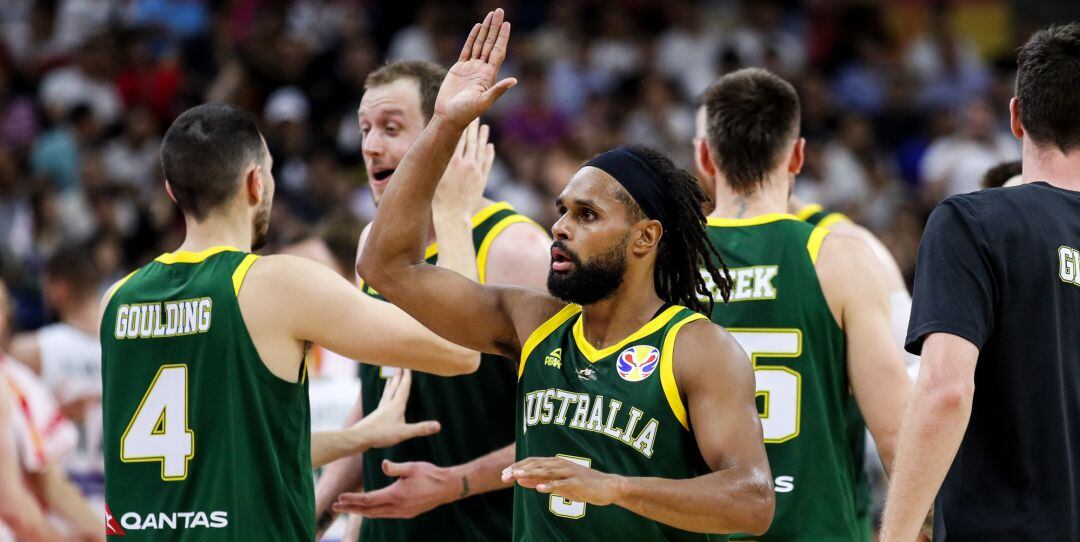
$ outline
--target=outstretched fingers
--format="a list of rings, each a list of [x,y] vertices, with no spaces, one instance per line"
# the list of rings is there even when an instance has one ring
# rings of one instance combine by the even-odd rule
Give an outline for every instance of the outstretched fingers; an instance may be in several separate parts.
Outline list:
[[[497,37],[490,51],[490,55],[485,55],[485,61],[493,65],[497,72],[505,58],[512,25],[508,22],[503,22],[497,33]]]
[[[500,7],[494,11],[490,24],[490,29],[484,41],[481,53],[479,58],[484,61],[487,62],[494,47],[501,33],[505,30],[504,25],[504,12]]]
[[[470,55],[466,60],[480,58],[480,57],[489,34],[492,32],[491,23],[494,16],[494,12],[488,12],[481,26],[475,41],[473,42]]]
[[[475,23],[464,45],[463,46],[459,56],[459,61],[464,62],[470,59],[472,52],[473,46],[476,41],[481,27],[481,23]]]

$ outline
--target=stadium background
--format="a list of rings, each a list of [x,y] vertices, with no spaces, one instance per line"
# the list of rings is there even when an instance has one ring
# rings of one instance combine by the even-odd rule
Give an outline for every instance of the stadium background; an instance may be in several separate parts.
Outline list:
[[[502,4],[514,24],[515,39],[503,72],[521,80],[488,116],[498,157],[487,192],[548,226],[555,218],[551,201],[585,158],[623,141],[658,146],[691,171],[696,97],[715,77],[741,66],[765,66],[793,82],[801,95],[808,161],[795,190],[803,198],[845,212],[880,235],[910,280],[921,230],[930,209],[945,196],[976,189],[984,171],[1001,161],[1019,159],[1019,145],[1008,132],[1007,103],[1012,94],[1016,49],[1038,26],[1080,18],[1080,3],[983,0],[947,2],[791,1],[767,0],[696,2],[686,0],[449,2],[333,0],[2,0],[0,8],[0,275],[14,299],[14,330],[32,330],[57,319],[41,292],[44,263],[58,248],[77,242],[90,248],[106,278],[103,287],[182,241],[184,221],[163,190],[158,158],[159,140],[172,119],[186,108],[205,101],[229,101],[257,113],[275,159],[277,187],[268,253],[298,244],[348,274],[360,229],[374,214],[361,158],[356,112],[366,75],[387,60],[422,59],[444,63],[454,58],[466,28],[485,10]],[[317,425],[338,425],[341,403],[316,411]],[[355,394],[355,383],[346,383],[330,396]]]

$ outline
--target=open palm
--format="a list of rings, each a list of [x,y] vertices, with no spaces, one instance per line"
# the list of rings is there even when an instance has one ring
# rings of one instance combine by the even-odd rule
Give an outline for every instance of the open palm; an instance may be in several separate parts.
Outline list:
[[[505,22],[502,8],[488,13],[483,22],[474,25],[462,49],[458,61],[451,67],[440,88],[435,105],[435,114],[463,128],[489,108],[504,92],[516,84],[516,79],[509,78],[496,82],[498,72],[505,58],[510,31],[510,22]]]

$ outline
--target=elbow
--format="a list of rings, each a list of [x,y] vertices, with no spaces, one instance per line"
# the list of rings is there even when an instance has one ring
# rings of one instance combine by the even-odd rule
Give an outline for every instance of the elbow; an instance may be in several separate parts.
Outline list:
[[[479,352],[472,351],[459,347],[454,346],[458,351],[454,355],[456,361],[452,366],[448,366],[444,372],[440,372],[439,376],[460,376],[474,373],[479,369],[481,356]]]
[[[747,508],[746,525],[741,531],[757,536],[763,535],[770,527],[774,516],[775,508],[775,492],[770,482],[766,481],[754,483],[754,490],[747,500]]]
[[[376,259],[365,250],[365,254],[357,260],[355,268],[357,274],[364,282],[373,288],[381,290],[385,281],[386,273],[382,272],[381,266],[377,265]]]
[[[934,412],[943,413],[961,411],[969,409],[972,403],[975,387],[973,381],[969,380],[961,382],[931,383],[925,392],[926,404],[931,407]]]

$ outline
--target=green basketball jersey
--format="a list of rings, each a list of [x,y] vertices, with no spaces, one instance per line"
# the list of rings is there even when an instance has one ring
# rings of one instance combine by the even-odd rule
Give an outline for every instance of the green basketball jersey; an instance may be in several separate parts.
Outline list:
[[[842,213],[830,211],[819,204],[809,204],[801,209],[796,213],[796,217],[812,225],[828,229],[834,224],[840,222],[851,222],[851,219]]]
[[[451,466],[465,463],[513,443],[515,363],[505,358],[484,354],[478,370],[472,374],[446,377],[417,372],[413,374],[412,388],[406,409],[406,419],[411,422],[431,419],[440,421],[443,430],[433,436],[409,440],[389,448],[367,450],[363,456],[364,490],[371,491],[384,487],[395,481],[383,473],[381,465],[384,458],[394,462],[425,461],[440,466]],[[363,521],[360,539],[366,542],[407,542],[424,540],[453,541],[507,541],[511,535],[513,493],[509,488],[472,496],[438,508],[410,520],[367,518]],[[491,245],[496,237],[510,225],[523,222],[534,223],[504,202],[488,206],[472,218],[473,238],[480,282],[486,282],[485,269]],[[394,369],[365,364],[360,368],[364,412],[371,412],[376,408],[384,390],[386,379]],[[432,244],[426,251],[428,263],[437,262],[437,244]],[[384,299],[367,285],[360,285],[364,292],[379,299]]]
[[[131,540],[182,541],[314,540],[314,499],[310,449],[310,418],[306,378],[294,383],[279,379],[266,367],[257,352],[242,317],[237,297],[248,269],[258,257],[227,247],[216,247],[199,253],[181,252],[163,255],[125,278],[107,302],[101,326],[105,473],[109,533],[121,531]]]
[[[672,360],[677,333],[686,324],[705,316],[680,306],[668,306],[642,328],[615,345],[597,351],[583,336],[581,306],[570,304],[533,332],[524,344],[520,360],[518,391],[517,458],[561,456],[603,472],[625,475],[685,479],[709,472],[688,425],[686,411],[675,382]],[[618,506],[595,506],[515,486],[514,513],[514,541],[687,541],[726,540],[725,536],[691,533],[644,518]]]
[[[770,530],[759,540],[849,541],[866,539],[859,519],[857,482],[862,470],[864,424],[850,392],[846,367],[844,335],[827,304],[814,267],[819,249],[828,231],[800,221],[794,215],[776,214],[744,219],[709,219],[708,236],[729,266],[734,283],[730,303],[715,303],[711,320],[727,328],[748,354],[755,366],[758,405],[776,491],[776,510]],[[740,535],[732,540],[754,538]]]

